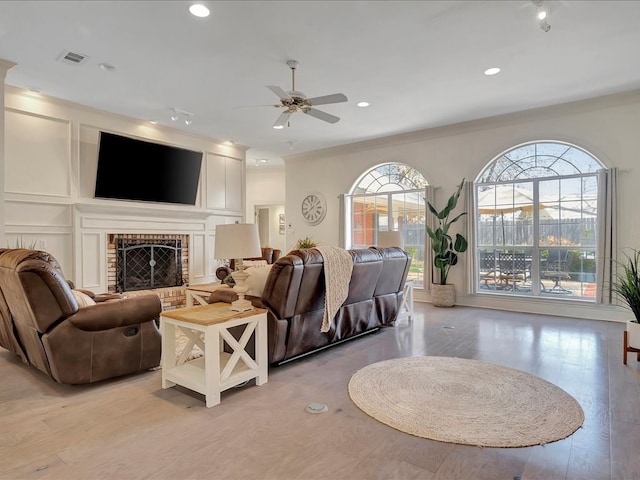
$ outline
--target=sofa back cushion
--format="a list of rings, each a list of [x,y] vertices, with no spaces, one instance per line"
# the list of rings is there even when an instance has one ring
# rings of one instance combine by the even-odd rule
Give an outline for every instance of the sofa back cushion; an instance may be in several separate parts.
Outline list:
[[[383,263],[382,255],[377,251],[369,249],[348,250],[353,259],[353,270],[351,280],[349,287],[349,295],[343,304],[348,305],[373,298],[375,290],[377,285],[382,271]]]
[[[304,265],[300,257],[293,255],[286,255],[273,264],[263,290],[262,300],[265,307],[269,308],[277,318],[281,319],[293,317],[295,311],[297,299],[300,289],[300,283],[303,275]]]
[[[375,296],[401,292],[405,283],[410,267],[412,258],[410,254],[398,247],[388,247],[382,248],[372,247],[371,250],[375,250],[379,252],[383,260],[383,264],[382,271],[375,289]]]

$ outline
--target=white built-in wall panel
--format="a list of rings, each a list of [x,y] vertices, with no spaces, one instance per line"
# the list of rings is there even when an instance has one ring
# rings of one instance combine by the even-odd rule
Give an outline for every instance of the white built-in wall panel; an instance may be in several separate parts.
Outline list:
[[[93,198],[94,194],[97,168],[99,133],[99,129],[89,125],[79,124],[79,191],[80,197],[89,198]]]
[[[207,278],[210,273],[207,263],[206,234],[194,234],[190,236],[190,246],[189,250],[190,256],[189,260],[190,270],[189,283],[194,284],[203,283]]]
[[[88,289],[95,289],[100,292],[107,292],[105,281],[107,268],[106,261],[106,240],[105,235],[97,232],[91,232],[81,234],[81,246],[80,244],[82,263],[81,278],[77,280],[78,286]]]
[[[16,193],[67,197],[71,195],[71,160],[70,155],[71,135],[69,120],[49,117],[8,109],[5,113],[6,117],[5,158],[5,193]]]
[[[241,187],[236,189],[230,188],[225,188],[225,204],[227,209],[232,210],[242,210],[243,208],[244,189],[242,188],[243,182],[244,163],[236,159],[228,158],[226,160],[226,175],[225,177],[227,185],[238,185]]]
[[[63,204],[45,204],[33,202],[21,202],[7,201],[5,204],[5,212],[6,225],[14,227],[27,226],[54,227],[54,226],[71,228],[73,220],[72,206]]]
[[[224,209],[226,204],[225,196],[226,187],[226,158],[212,153],[207,153],[205,162],[207,190],[209,192],[207,198],[207,208],[216,209]]]

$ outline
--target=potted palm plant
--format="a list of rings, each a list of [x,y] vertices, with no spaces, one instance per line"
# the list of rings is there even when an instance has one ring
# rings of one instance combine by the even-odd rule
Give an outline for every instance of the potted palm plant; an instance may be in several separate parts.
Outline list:
[[[618,263],[619,271],[616,276],[616,280],[613,286],[613,290],[620,299],[624,301],[634,314],[634,318],[627,322],[627,333],[628,345],[633,348],[640,349],[640,250],[632,249],[630,254],[624,253],[625,261]]]
[[[427,233],[431,239],[431,245],[435,254],[433,262],[435,267],[439,272],[439,283],[432,284],[432,302],[434,306],[452,307],[455,303],[455,286],[447,283],[448,275],[450,268],[458,263],[458,254],[465,252],[468,245],[467,240],[457,232],[454,239],[449,232],[450,226],[467,213],[465,211],[452,218],[450,216],[457,205],[464,183],[464,178],[454,194],[449,198],[445,207],[439,211],[429,202],[427,202],[428,209],[438,222],[435,230],[426,225]]]

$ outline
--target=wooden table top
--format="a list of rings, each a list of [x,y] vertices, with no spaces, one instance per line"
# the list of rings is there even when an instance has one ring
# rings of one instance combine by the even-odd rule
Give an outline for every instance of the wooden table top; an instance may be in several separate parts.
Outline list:
[[[266,309],[253,308],[255,309],[243,312],[231,311],[230,304],[219,302],[212,304],[169,310],[161,313],[161,317],[169,318],[187,323],[198,324],[196,325],[207,326],[222,323],[230,320],[244,318],[264,313],[266,313]]]

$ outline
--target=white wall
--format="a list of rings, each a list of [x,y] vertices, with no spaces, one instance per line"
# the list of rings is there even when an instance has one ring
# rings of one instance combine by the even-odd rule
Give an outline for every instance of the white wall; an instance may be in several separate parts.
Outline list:
[[[278,218],[280,213],[285,213],[285,170],[284,166],[271,166],[265,167],[247,168],[246,175],[246,217],[248,222],[253,222],[256,206],[269,208],[270,226],[270,247],[276,248],[282,250],[283,254],[287,252],[287,236],[279,234]]]
[[[245,147],[229,146],[220,141],[117,115],[10,87],[5,87],[5,169],[4,194],[6,242],[11,248],[21,242],[51,252],[61,264],[66,276],[80,286],[98,291],[106,291],[106,233],[188,233],[190,240],[189,276],[191,284],[215,280],[215,263],[213,248],[216,224],[243,221],[245,210]],[[144,202],[96,199],[94,193],[100,130],[203,152],[203,160],[196,204],[192,206]]]
[[[5,171],[5,118],[3,114],[0,119],[0,185],[4,185]],[[4,110],[5,96],[4,82],[8,71],[13,68],[16,64],[4,59],[0,59],[0,105]],[[4,245],[6,243],[5,230],[5,219],[4,196],[0,197],[0,245]]]
[[[620,168],[618,241],[620,247],[640,247],[640,222],[636,222],[637,191],[640,180],[640,136],[638,130],[640,115],[640,90],[628,93],[519,113],[402,135],[286,158],[286,210],[296,238],[310,236],[321,244],[339,245],[339,195],[348,192],[360,175],[375,165],[388,162],[400,162],[410,165],[422,173],[432,185],[438,187],[436,203],[440,204],[448,198],[462,178],[474,180],[486,164],[502,151],[525,142],[541,140],[559,140],[577,145],[592,153],[606,165]],[[574,303],[560,300],[534,300],[480,296],[467,296],[464,291],[465,265],[461,264],[450,272],[450,281],[457,285],[458,304],[483,306],[539,313],[557,313],[588,318],[620,319],[628,314],[618,308],[586,304],[578,306]],[[300,212],[300,203],[307,193],[321,191],[327,199],[328,211],[323,223],[313,227],[305,224]],[[424,293],[416,297],[425,300],[429,298]]]

